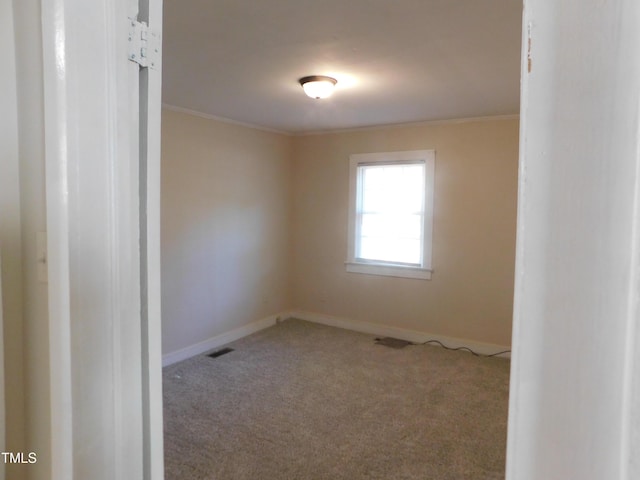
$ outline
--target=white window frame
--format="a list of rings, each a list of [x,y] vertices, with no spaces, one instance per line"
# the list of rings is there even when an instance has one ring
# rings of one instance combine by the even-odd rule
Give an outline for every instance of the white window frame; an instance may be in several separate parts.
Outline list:
[[[347,259],[345,263],[347,272],[418,279],[431,279],[432,271],[433,202],[434,198],[435,150],[419,150],[413,151],[386,152],[350,155],[349,194],[348,239]],[[356,258],[357,223],[358,185],[358,167],[363,165],[416,163],[417,162],[424,163],[424,212],[422,262],[420,266],[371,261]]]

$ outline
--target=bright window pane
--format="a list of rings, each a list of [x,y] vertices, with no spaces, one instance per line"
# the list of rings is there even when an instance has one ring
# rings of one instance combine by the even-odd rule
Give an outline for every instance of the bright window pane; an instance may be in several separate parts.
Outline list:
[[[380,164],[359,166],[360,179],[358,194],[360,199],[358,216],[359,222],[359,236],[356,256],[361,259],[403,263],[422,264],[422,234],[424,199],[424,164]]]
[[[374,237],[363,237],[361,240],[361,259],[370,260],[377,260],[387,262],[397,263],[420,264],[421,260],[420,249],[420,239],[398,239]]]
[[[394,238],[407,238],[420,239],[422,230],[421,231],[422,216],[418,214],[402,214],[397,216],[389,214],[362,214],[361,237],[378,237],[383,238],[387,237]]]
[[[363,214],[362,219],[361,236],[366,237],[383,237],[385,234],[386,224],[386,220],[384,215],[378,214]]]

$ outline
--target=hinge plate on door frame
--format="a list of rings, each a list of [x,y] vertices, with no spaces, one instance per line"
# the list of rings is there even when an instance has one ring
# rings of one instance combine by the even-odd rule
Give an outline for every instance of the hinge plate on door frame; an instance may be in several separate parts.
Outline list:
[[[144,68],[158,69],[161,51],[161,44],[159,36],[149,28],[147,24],[130,18],[129,37],[128,35],[129,44],[128,59]]]

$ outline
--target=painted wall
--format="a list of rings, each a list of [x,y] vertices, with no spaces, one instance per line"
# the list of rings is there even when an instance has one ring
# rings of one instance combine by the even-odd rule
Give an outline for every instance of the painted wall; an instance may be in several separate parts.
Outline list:
[[[11,0],[0,0],[0,50],[3,67],[0,71],[0,116],[0,246],[2,258],[1,272],[2,286],[2,301],[0,317],[2,319],[0,341],[6,341],[6,345],[0,346],[0,353],[3,357],[0,366],[7,366],[7,372],[0,372],[0,416],[1,414],[0,443],[1,451],[11,451],[24,449],[24,372],[22,334],[22,279],[19,165],[19,144],[18,131],[16,69],[13,4]],[[5,480],[5,466],[3,462],[0,466],[0,479]],[[9,466],[9,471],[17,476],[22,473],[14,467]]]
[[[8,238],[9,254],[3,254],[4,268],[10,268],[10,278],[3,277],[6,306],[12,312],[5,316],[5,357],[7,389],[7,450],[37,453],[37,463],[32,465],[7,465],[7,478],[48,478],[50,463],[50,434],[48,340],[47,285],[37,281],[36,232],[45,231],[44,151],[42,43],[39,0],[13,1],[13,15],[15,42],[15,70],[9,67],[16,79],[17,132],[18,156],[9,178],[3,178],[10,186],[8,206],[9,223],[2,223],[3,239]]]
[[[291,301],[289,283],[291,142],[287,136],[208,119],[164,109],[162,125],[162,279],[163,353],[170,353],[290,308]]]
[[[514,119],[494,120],[398,127],[330,134],[294,137],[293,212],[293,303],[298,309],[384,325],[501,345],[510,345],[514,272],[518,152],[518,121]],[[347,253],[348,167],[350,154],[419,149],[436,149],[433,251],[433,279],[428,281],[346,273],[344,265]]]
[[[507,480],[572,479],[597,480],[603,479],[628,480],[640,478],[640,328],[640,132],[640,57],[636,54],[640,38],[640,3],[635,0],[622,0],[615,2],[529,0],[525,2],[522,79],[522,122],[517,256],[507,464]]]

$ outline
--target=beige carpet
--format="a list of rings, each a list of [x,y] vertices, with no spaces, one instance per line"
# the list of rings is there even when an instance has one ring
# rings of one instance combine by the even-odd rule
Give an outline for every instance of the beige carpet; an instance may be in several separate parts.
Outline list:
[[[288,321],[228,345],[236,350],[214,359],[201,355],[164,369],[165,460],[166,480],[214,479],[219,480],[337,480],[382,479],[487,480],[504,478],[509,361],[501,358],[480,358],[464,352],[453,352],[434,346],[411,346],[395,349],[375,344],[372,336],[295,320]]]

